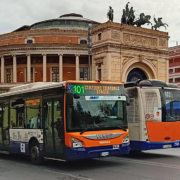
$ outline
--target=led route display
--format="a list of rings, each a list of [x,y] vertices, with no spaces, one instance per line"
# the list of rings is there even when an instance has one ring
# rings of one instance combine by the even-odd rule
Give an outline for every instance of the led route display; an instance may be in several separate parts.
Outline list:
[[[70,83],[67,85],[68,91],[69,92],[70,92],[83,95],[84,94],[95,94],[99,95],[104,94],[104,95],[113,94],[111,93],[118,95],[124,93],[122,92],[123,90],[123,86],[121,85],[109,85],[104,84],[100,85],[92,84],[82,84]]]

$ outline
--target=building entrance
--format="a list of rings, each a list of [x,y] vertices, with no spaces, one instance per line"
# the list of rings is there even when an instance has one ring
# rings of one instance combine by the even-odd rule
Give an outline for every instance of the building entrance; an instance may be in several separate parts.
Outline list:
[[[130,82],[135,81],[139,79],[143,80],[147,79],[146,75],[142,70],[138,68],[133,68],[135,69],[132,69],[129,73],[127,77],[127,82]]]

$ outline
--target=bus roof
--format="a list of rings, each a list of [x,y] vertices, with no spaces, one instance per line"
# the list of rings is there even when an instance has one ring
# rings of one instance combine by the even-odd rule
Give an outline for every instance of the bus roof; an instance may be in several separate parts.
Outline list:
[[[12,96],[16,95],[21,94],[32,92],[38,92],[36,91],[51,89],[61,87],[65,87],[66,83],[90,83],[88,84],[96,83],[101,85],[102,84],[113,84],[122,85],[122,83],[111,82],[107,82],[99,81],[101,82],[93,81],[83,81],[67,80],[69,81],[55,82],[37,82],[21,85],[13,87],[11,87],[9,91],[4,93],[2,93],[0,94],[0,98],[5,97]]]
[[[123,85],[123,83],[117,82],[101,81],[98,82],[98,80],[92,81],[86,81],[82,80],[84,81],[69,80],[65,82],[70,83],[83,83],[96,84],[94,83],[101,84],[107,84],[111,85],[109,84]]]
[[[25,93],[38,91],[43,90],[54,88],[62,87],[65,86],[65,81],[61,82],[38,82],[22,85],[10,88],[9,92],[4,93],[0,94],[0,98],[3,97],[5,97],[13,95],[21,94]]]
[[[125,89],[126,88],[131,87],[140,87],[138,86],[145,87],[161,87],[174,88],[178,88],[178,85],[176,84],[171,83],[167,83],[163,81],[155,79],[149,79],[145,80],[138,80],[134,82],[129,82],[124,84]]]

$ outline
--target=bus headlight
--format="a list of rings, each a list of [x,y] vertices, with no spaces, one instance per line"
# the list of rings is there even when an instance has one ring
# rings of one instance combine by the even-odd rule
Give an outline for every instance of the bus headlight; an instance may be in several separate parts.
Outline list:
[[[72,146],[74,148],[79,148],[83,147],[83,146],[82,142],[75,138],[71,138]]]
[[[123,144],[128,143],[129,143],[129,134],[127,135],[123,138]]]

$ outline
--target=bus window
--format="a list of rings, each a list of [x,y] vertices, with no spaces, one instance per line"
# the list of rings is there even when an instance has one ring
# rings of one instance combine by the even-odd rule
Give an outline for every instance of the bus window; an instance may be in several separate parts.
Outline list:
[[[74,99],[74,101],[73,106],[68,106],[67,109],[67,130],[70,131],[74,132],[81,131],[85,128],[92,124],[97,124],[97,129],[99,130],[112,129],[117,129],[118,126],[126,126],[127,122],[126,118],[124,118],[124,108],[125,106],[123,101],[111,100],[106,101],[102,100],[94,101],[87,101],[84,96],[80,96],[80,98],[78,99]]]
[[[52,125],[51,126],[52,120],[52,103],[50,99],[49,101],[45,101],[44,104],[44,112],[45,112],[44,116],[45,120],[45,129],[49,130],[50,129]]]
[[[3,122],[2,117],[3,113],[2,108],[2,104],[0,104],[0,145],[1,147],[3,143],[2,138],[2,127],[3,123],[1,122]]]
[[[8,127],[8,115],[9,107],[9,103],[4,103],[3,106],[3,127]]]
[[[142,89],[143,101],[144,109],[144,113],[146,121],[161,121],[162,117],[162,112],[161,114],[162,108],[160,94],[159,89]]]
[[[26,100],[27,118],[27,126],[29,130],[29,128],[31,129],[35,129],[39,128],[37,129],[41,128],[41,100],[39,99],[32,99],[30,100]]]
[[[137,88],[133,88],[129,89],[125,89],[125,93],[129,96],[130,105],[128,106],[127,107],[127,112],[128,110],[127,117],[128,123],[139,123],[139,110],[138,97],[138,93]]]
[[[62,100],[60,100],[54,101],[54,126],[56,130],[54,132],[56,137],[60,137],[58,138],[62,139],[63,133],[63,120],[62,122],[63,118],[63,103],[61,103],[63,99]],[[63,98],[63,96],[61,97]]]
[[[164,95],[163,97],[164,97],[163,99],[165,103],[165,107],[164,111],[167,111],[164,113],[163,111],[163,114],[166,114],[165,118],[164,116],[165,121],[171,122],[174,121],[180,121],[180,91],[176,89],[177,90],[170,90],[164,89],[166,90],[162,90]]]
[[[8,114],[9,110],[9,102],[5,102],[4,104],[3,102],[3,135],[2,139],[3,137],[4,146],[9,146],[9,112]]]
[[[11,128],[26,128],[25,117],[25,109],[24,100],[22,99],[18,99],[16,100],[12,100],[10,103],[10,120]]]

